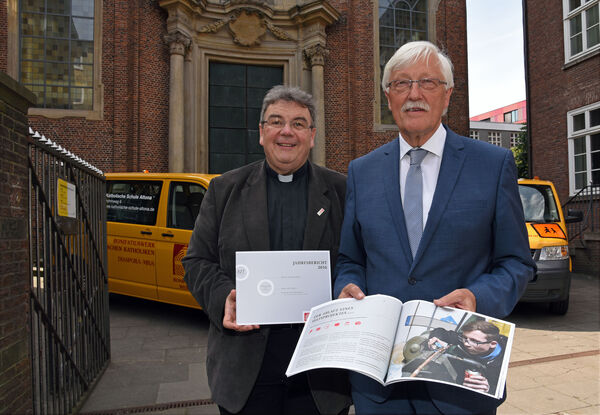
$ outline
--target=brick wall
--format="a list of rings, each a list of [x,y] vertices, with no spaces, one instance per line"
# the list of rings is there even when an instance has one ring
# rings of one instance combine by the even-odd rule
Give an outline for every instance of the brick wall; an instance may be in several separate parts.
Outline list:
[[[26,111],[35,98],[31,92],[18,84],[4,73],[0,73],[0,145],[2,149],[0,153],[0,414],[21,414],[32,413],[31,374],[29,318],[29,252],[27,214],[28,213],[27,120]]]
[[[530,106],[531,112],[528,116],[530,126],[531,142],[533,147],[532,158],[533,174],[553,181],[563,204],[568,198],[568,162],[567,111],[600,101],[600,54],[570,66],[564,66],[564,42],[563,37],[562,2],[549,2],[542,0],[527,0],[528,19],[529,67]]]
[[[8,52],[7,47],[8,22],[7,17],[7,6],[4,0],[0,6],[0,71],[6,72],[7,64],[7,56]]]
[[[569,250],[573,260],[573,271],[588,274],[593,276],[600,277],[600,232],[584,234],[583,242],[579,241],[575,241],[575,243],[570,244],[570,248]]]
[[[563,14],[562,2],[548,2],[544,0],[527,0],[527,39],[529,46],[528,70],[530,94],[528,98],[530,107],[528,118],[532,149],[532,160],[533,174],[554,182],[561,202],[565,203],[569,197],[569,184],[567,115],[568,111],[600,101],[600,52],[579,62],[571,64],[564,65]],[[586,248],[574,250],[574,270],[598,275],[600,264],[600,233],[583,235]]]
[[[468,110],[469,106],[468,95],[468,71],[466,17],[466,2],[462,0],[442,0],[439,5],[436,22],[437,30],[437,43],[448,55],[453,62],[454,70],[454,90],[448,110],[447,120],[445,121],[455,132],[464,136],[468,136],[469,130]]]

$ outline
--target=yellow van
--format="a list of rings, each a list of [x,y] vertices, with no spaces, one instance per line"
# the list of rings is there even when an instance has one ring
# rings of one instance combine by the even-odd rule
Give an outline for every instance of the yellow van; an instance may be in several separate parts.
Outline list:
[[[522,302],[548,302],[550,311],[555,314],[565,314],[568,309],[572,265],[569,253],[566,223],[581,221],[582,213],[578,211],[569,211],[569,216],[565,218],[553,182],[535,179],[522,179],[518,181],[521,201],[523,206],[529,241],[532,256],[537,265],[537,272],[533,280],[529,282],[525,292],[521,298]]]
[[[177,173],[106,173],[107,185],[106,197],[107,211],[107,239],[109,292],[196,308],[201,308],[189,292],[183,278],[184,272],[181,260],[185,255],[199,208],[210,181],[216,175]]]

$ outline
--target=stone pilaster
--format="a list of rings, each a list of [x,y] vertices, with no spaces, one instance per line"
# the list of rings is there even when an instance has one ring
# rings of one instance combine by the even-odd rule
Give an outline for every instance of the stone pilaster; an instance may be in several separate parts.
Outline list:
[[[169,113],[169,172],[184,172],[184,148],[185,150],[184,125],[185,120],[184,111],[184,101],[185,92],[184,82],[185,78],[184,71],[184,58],[191,44],[191,38],[180,32],[176,32],[168,34],[164,38],[165,42],[169,45],[170,49]]]
[[[317,118],[315,122],[315,126],[317,130],[315,140],[315,145],[311,153],[311,161],[319,165],[326,166],[325,125],[324,86],[324,68],[325,58],[328,56],[329,52],[326,48],[319,44],[304,49],[304,54],[311,68],[312,78],[312,94],[315,102]]]

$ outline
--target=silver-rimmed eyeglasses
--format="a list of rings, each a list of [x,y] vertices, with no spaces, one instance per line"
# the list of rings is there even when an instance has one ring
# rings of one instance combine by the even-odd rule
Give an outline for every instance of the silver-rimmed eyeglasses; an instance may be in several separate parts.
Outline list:
[[[286,122],[283,118],[276,116],[270,116],[267,120],[261,121],[261,124],[277,130],[283,129],[288,122],[291,129],[297,132],[301,132],[314,128],[306,119],[302,118],[297,118]]]
[[[412,88],[413,83],[417,83],[421,89],[426,91],[430,91],[435,89],[441,85],[445,85],[448,83],[439,79],[433,78],[424,78],[417,80],[404,79],[394,80],[388,82],[387,87],[392,91],[398,93],[404,93],[408,91]]]

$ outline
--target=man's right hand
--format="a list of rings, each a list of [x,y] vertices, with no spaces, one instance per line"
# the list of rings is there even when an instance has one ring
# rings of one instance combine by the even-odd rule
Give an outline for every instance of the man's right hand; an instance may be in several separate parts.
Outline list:
[[[354,298],[359,300],[364,298],[366,296],[365,295],[362,291],[356,284],[350,283],[343,288],[338,298]]]
[[[224,313],[223,324],[224,328],[242,332],[248,331],[261,328],[259,325],[238,325],[236,322],[236,290],[232,289],[226,299]]]

